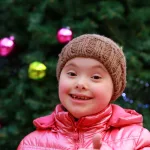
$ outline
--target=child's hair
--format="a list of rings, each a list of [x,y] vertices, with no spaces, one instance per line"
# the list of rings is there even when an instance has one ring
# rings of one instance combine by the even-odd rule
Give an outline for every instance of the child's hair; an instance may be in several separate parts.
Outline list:
[[[113,82],[114,88],[114,92],[112,97],[111,100],[112,101],[116,100],[122,93],[126,85],[126,60],[121,48],[113,41],[110,39],[106,37],[95,34],[85,34],[73,39],[72,41],[71,41],[64,47],[59,55],[59,59],[58,61],[56,75],[57,73],[57,77],[58,81],[61,73],[61,72],[67,61],[76,57],[93,58],[97,60],[105,66],[111,76]]]

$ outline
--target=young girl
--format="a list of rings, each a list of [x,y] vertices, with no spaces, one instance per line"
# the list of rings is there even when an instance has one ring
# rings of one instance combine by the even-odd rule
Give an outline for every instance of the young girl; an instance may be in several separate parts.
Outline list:
[[[59,84],[59,96],[61,104],[57,105],[53,113],[50,115],[36,119],[33,122],[37,130],[28,135],[23,139],[18,147],[18,150],[55,150],[53,149],[66,150],[96,149],[103,150],[150,150],[150,134],[148,130],[142,127],[142,116],[133,110],[125,109],[117,105],[110,103],[117,99],[122,93],[126,84],[126,62],[125,57],[122,51],[116,43],[110,39],[96,34],[86,34],[78,37],[69,42],[63,49],[59,56],[57,67],[57,77]]]

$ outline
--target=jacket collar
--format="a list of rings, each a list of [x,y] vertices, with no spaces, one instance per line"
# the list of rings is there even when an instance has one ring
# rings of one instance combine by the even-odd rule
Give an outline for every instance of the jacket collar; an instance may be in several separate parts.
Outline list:
[[[69,112],[65,111],[62,105],[58,105],[55,110],[55,121],[57,125],[57,126],[61,128],[61,127],[72,130],[72,129],[76,128],[80,129],[85,130],[92,128],[92,129],[95,128],[107,128],[106,126],[108,121],[110,118],[112,114],[112,109],[111,105],[107,106],[102,112],[92,115],[84,117],[82,117],[78,120],[76,121],[74,118]]]

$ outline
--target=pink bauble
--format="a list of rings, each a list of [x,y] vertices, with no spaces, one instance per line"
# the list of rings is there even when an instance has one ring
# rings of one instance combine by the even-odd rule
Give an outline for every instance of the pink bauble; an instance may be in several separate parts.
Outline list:
[[[72,41],[72,35],[73,37],[72,31],[68,28],[61,28],[57,33],[57,38],[60,43],[66,43],[70,41],[71,39]]]
[[[13,50],[14,46],[14,37],[12,36],[8,38],[7,37],[0,39],[0,56],[6,56]]]

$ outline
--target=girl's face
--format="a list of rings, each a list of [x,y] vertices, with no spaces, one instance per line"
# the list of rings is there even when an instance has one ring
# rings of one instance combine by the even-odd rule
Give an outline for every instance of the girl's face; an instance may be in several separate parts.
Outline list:
[[[98,61],[94,59],[90,58],[88,58],[76,57],[76,58],[69,60],[65,65],[60,75],[59,86],[59,97],[62,104],[75,118],[79,118],[85,116],[91,115],[99,112],[105,108],[109,103],[111,99],[113,92],[113,83],[111,77],[105,67]]]

